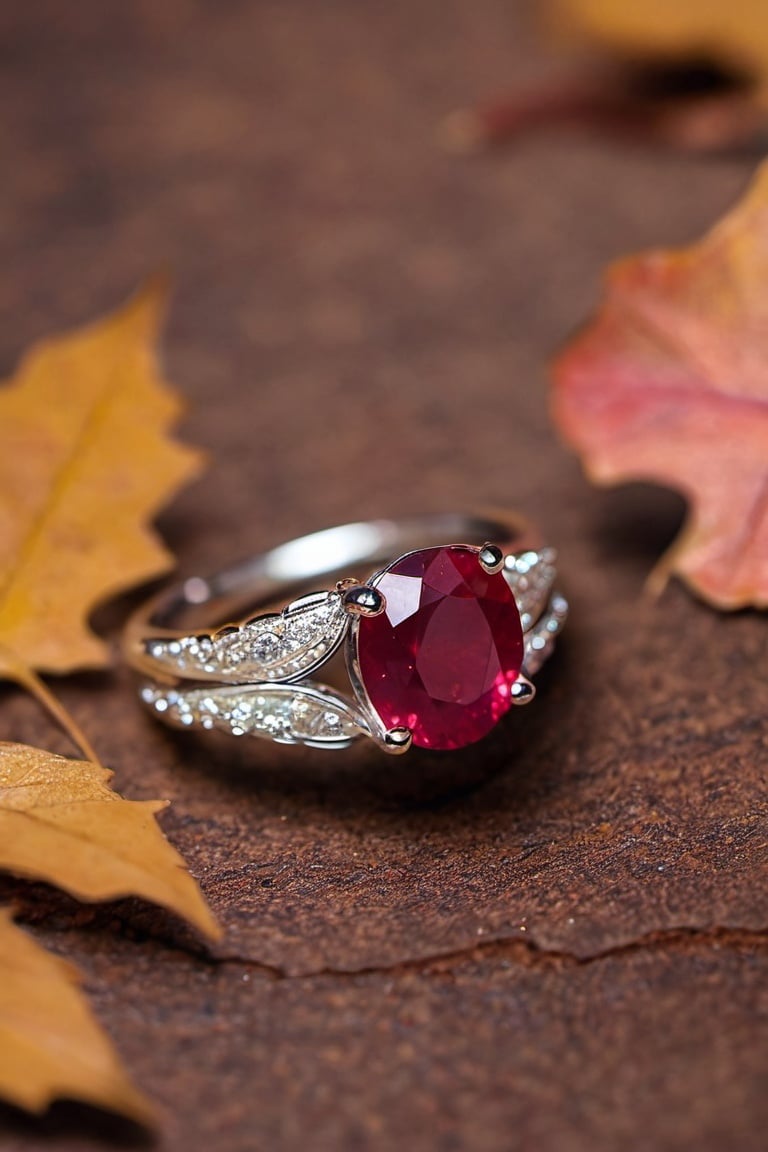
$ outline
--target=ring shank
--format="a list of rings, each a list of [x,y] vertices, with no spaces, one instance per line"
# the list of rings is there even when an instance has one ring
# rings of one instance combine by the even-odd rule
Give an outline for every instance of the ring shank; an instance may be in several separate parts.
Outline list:
[[[283,602],[302,589],[329,583],[332,577],[365,578],[400,555],[421,548],[449,544],[481,545],[490,541],[506,552],[537,547],[539,542],[527,521],[506,511],[475,514],[444,514],[393,520],[385,519],[352,523],[306,535],[207,578],[192,577],[161,591],[138,610],[126,628],[126,656],[133,665],[144,666],[144,642],[149,635],[166,636],[203,627],[208,628],[235,621]]]

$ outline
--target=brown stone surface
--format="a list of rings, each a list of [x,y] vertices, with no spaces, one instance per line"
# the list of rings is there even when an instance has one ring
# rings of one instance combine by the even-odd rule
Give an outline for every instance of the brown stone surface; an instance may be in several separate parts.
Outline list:
[[[164,1147],[236,1150],[414,1148],[499,1152],[511,1148],[545,1148],[608,1152],[616,1149],[715,1148],[764,1149],[768,1107],[765,1066],[756,1056],[768,1038],[768,950],[752,941],[677,940],[653,949],[634,949],[589,963],[534,956],[521,944],[478,949],[454,960],[349,976],[330,973],[286,980],[238,963],[210,966],[146,946],[113,941],[107,956],[101,938],[81,940],[69,933],[66,947],[88,971],[95,1006],[120,1038],[126,1059],[143,1073],[167,1117]],[[47,1135],[56,1148],[90,1147],[82,1133],[94,1134],[77,1109],[58,1105],[42,1124],[8,1123],[4,1147],[13,1152],[44,1146]],[[102,1136],[120,1134],[121,1126],[100,1120]],[[147,985],[157,990],[147,1004]]]
[[[766,621],[753,613],[720,618],[674,587],[656,605],[641,599],[643,578],[682,514],[676,497],[644,489],[595,494],[548,429],[545,360],[590,308],[606,260],[642,246],[691,240],[732,200],[750,172],[748,160],[697,161],[593,140],[542,135],[494,157],[454,158],[434,146],[440,116],[473,96],[545,78],[555,66],[544,55],[522,4],[338,3],[50,3],[0,9],[3,180],[0,189],[0,363],[9,372],[25,341],[105,311],[159,264],[173,269],[177,290],[166,346],[168,370],[192,402],[184,435],[212,451],[210,475],[166,513],[161,524],[187,572],[219,565],[291,534],[361,516],[506,502],[525,510],[559,549],[573,620],[535,702],[467,753],[381,758],[373,749],[334,755],[173,735],[150,723],[134,701],[129,675],[74,678],[58,687],[130,797],[171,796],[165,830],[186,856],[228,931],[215,959],[165,916],[130,903],[83,915],[45,888],[2,884],[47,943],[81,963],[95,1005],[137,1081],[165,1107],[162,1152],[422,1150],[762,1149],[768,1119]],[[82,1149],[141,1142],[121,1124],[65,1104],[40,1123],[0,1112],[0,1145],[14,1149]],[[65,749],[30,702],[8,689],[0,698],[2,735]]]

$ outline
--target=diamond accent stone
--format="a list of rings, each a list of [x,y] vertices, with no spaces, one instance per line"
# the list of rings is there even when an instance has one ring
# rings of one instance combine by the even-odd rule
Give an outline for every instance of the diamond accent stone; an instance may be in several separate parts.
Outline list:
[[[568,613],[568,603],[562,595],[555,593],[550,598],[545,610],[538,619],[536,625],[524,634],[525,652],[523,664],[523,671],[527,677],[536,674],[549,657],[554,649],[556,639],[566,621]]]
[[[514,594],[520,614],[523,631],[527,632],[535,624],[546,608],[556,576],[556,551],[551,548],[545,548],[538,551],[529,551],[511,554],[505,560],[505,576]]]

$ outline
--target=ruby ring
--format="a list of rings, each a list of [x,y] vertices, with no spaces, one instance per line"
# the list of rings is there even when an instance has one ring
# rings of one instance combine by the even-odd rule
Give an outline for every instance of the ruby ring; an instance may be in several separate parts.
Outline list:
[[[126,628],[126,657],[145,677],[140,696],[155,715],[174,726],[222,730],[234,736],[255,735],[280,743],[339,749],[367,736],[388,752],[401,753],[412,747],[453,750],[481,739],[515,705],[530,703],[536,692],[531,680],[551,651],[567,616],[567,602],[555,589],[555,550],[537,546],[528,527],[505,512],[352,523],[302,537],[208,578],[192,577],[160,593],[134,615]]]

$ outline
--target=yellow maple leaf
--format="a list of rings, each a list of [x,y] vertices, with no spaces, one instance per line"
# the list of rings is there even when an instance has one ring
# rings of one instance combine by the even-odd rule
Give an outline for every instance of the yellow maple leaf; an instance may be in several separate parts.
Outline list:
[[[162,834],[153,816],[167,804],[160,800],[132,801],[123,799],[105,784],[112,774],[95,763],[68,759],[36,748],[14,743],[0,743],[0,867],[19,876],[51,882],[83,901],[101,901],[136,895],[172,910],[212,938],[220,937],[220,929],[180,856]]]
[[[107,665],[107,647],[88,629],[87,618],[94,608],[112,595],[166,572],[174,561],[149,523],[154,515],[202,466],[202,454],[169,438],[169,430],[180,414],[181,401],[159,374],[154,348],[165,295],[155,286],[140,294],[119,312],[92,326],[39,343],[26,354],[15,376],[0,394],[0,641],[29,667],[54,674]],[[0,675],[14,676],[13,669],[0,653]]]
[[[151,1104],[130,1082],[108,1038],[91,1013],[78,988],[79,978],[75,969],[65,961],[45,951],[13,923],[8,912],[0,908],[0,1096],[30,1111],[43,1112],[55,1098],[74,1098],[127,1115],[142,1125],[154,1125],[155,1119]]]
[[[758,77],[768,77],[768,24],[764,0],[646,0],[641,4],[632,4],[622,0],[553,0],[554,12],[561,22],[613,48],[634,56],[684,58],[711,58],[739,71],[745,70]]]

